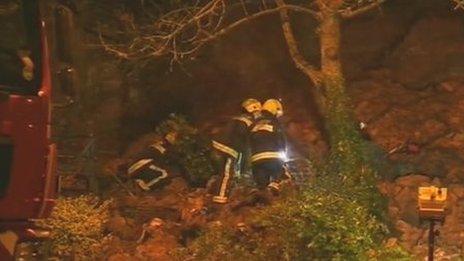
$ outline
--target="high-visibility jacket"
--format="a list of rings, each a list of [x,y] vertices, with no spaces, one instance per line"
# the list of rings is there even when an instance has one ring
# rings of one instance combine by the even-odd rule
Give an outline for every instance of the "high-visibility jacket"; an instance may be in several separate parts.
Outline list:
[[[244,151],[247,144],[249,129],[254,123],[254,119],[252,115],[248,114],[243,114],[232,119],[218,136],[214,138],[212,142],[212,146],[218,151],[227,155],[235,159],[237,159],[240,153]]]
[[[251,162],[253,163],[264,160],[276,159],[283,160],[283,153],[285,153],[286,147],[285,137],[283,129],[275,116],[265,111],[260,119],[257,120],[255,124],[251,128],[250,140],[251,150]]]

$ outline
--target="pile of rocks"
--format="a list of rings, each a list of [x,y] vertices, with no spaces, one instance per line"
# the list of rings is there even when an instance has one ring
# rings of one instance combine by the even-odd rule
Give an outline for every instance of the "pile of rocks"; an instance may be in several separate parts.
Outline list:
[[[444,184],[440,179],[417,174],[402,177],[390,182],[383,182],[379,184],[380,191],[389,198],[389,203],[388,212],[397,234],[398,238],[398,243],[419,257],[424,257],[427,255],[428,243],[428,222],[420,222],[418,214],[418,206],[417,199],[419,186],[429,186],[448,187],[447,208],[446,217],[443,224],[438,224],[437,228],[440,232],[437,238],[437,256],[442,256],[442,261],[445,256],[461,255],[464,254],[464,184]]]

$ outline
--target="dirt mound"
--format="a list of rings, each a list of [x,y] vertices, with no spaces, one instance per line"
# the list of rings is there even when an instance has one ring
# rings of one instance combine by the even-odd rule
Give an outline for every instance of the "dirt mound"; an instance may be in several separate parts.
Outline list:
[[[110,260],[144,260],[148,259],[161,260],[172,260],[172,250],[187,245],[201,233],[207,227],[219,224],[240,229],[249,217],[250,213],[263,206],[271,203],[275,199],[271,197],[264,199],[255,197],[250,188],[238,186],[232,191],[229,204],[223,205],[214,205],[211,201],[212,195],[208,193],[208,188],[191,188],[186,181],[181,178],[174,178],[168,185],[156,191],[135,193],[136,197],[128,195],[125,191],[121,190],[114,195],[117,206],[113,210],[112,217],[106,226],[112,237],[111,241],[112,247],[106,253]]]

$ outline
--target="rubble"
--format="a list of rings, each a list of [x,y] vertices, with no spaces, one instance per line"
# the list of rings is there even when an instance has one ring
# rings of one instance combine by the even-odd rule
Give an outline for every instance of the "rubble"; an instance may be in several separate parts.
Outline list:
[[[402,144],[416,144],[412,154],[410,148],[399,150],[389,156],[393,163],[406,163],[416,167],[413,173],[398,173],[399,177],[393,180],[379,182],[378,187],[382,194],[389,198],[388,214],[398,235],[398,242],[419,257],[426,257],[427,253],[428,232],[426,223],[420,223],[417,212],[417,187],[435,185],[449,188],[447,214],[444,224],[438,227],[440,234],[437,239],[437,249],[435,253],[437,260],[449,260],[463,254],[464,231],[464,172],[464,140],[462,132],[464,118],[462,114],[464,94],[464,82],[460,80],[446,80],[437,84],[435,88],[419,90],[408,89],[384,79],[390,75],[388,70],[382,74],[376,74],[371,79],[354,84],[351,89],[356,106],[356,113],[359,120],[367,121],[369,136],[374,143],[379,144],[384,151],[388,151]]]

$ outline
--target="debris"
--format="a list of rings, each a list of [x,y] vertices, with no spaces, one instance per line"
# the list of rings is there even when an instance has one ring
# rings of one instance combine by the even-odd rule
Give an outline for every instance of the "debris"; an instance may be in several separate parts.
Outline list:
[[[111,175],[122,188],[133,198],[137,198],[136,197],[132,191],[120,180],[120,178],[115,175]]]

